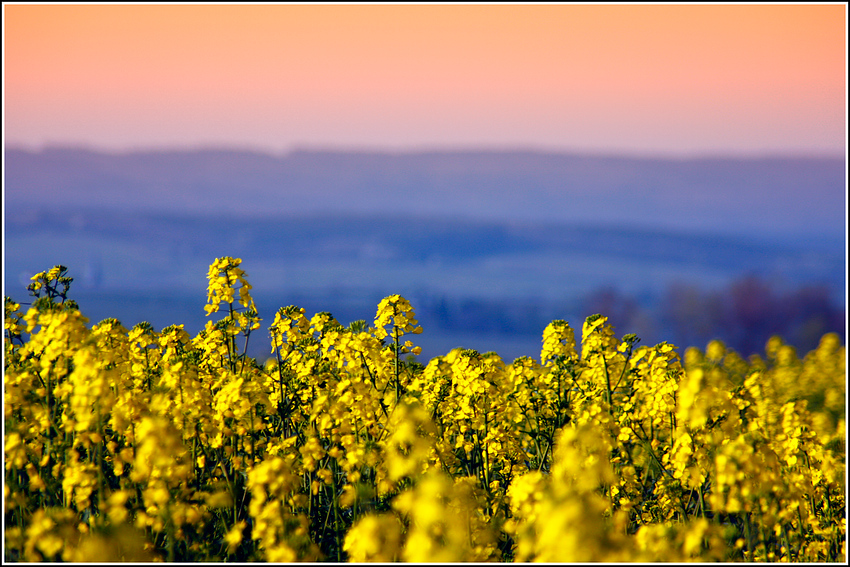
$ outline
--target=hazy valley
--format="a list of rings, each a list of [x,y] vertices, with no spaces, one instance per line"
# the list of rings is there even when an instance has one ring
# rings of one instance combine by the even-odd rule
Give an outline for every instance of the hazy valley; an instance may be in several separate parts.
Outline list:
[[[802,289],[808,289],[810,308],[821,319],[844,307],[844,160],[648,160],[526,153],[349,154],[328,152],[297,152],[283,158],[247,152],[154,152],[120,155],[57,149],[40,152],[6,150],[4,260],[6,294],[23,302],[28,275],[63,262],[76,280],[71,291],[93,322],[113,315],[129,326],[146,319],[159,328],[181,321],[194,333],[203,325],[207,265],[217,256],[241,256],[263,317],[268,322],[278,307],[297,303],[309,312],[330,311],[344,324],[356,319],[371,321],[380,298],[398,292],[412,300],[425,331],[420,340],[427,356],[443,354],[454,345],[498,352],[505,358],[538,354],[542,328],[553,318],[565,318],[579,329],[585,316],[603,309],[621,333],[636,332],[647,341],[700,341],[713,332],[705,320],[710,296],[725,297],[749,275],[764,287],[749,292],[772,296],[772,310],[782,309]],[[670,304],[690,296],[693,329],[684,333]],[[264,331],[251,340],[258,353],[266,351]]]

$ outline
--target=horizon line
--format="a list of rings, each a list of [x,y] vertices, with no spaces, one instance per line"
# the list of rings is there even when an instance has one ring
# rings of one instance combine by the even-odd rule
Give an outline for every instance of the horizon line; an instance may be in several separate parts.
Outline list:
[[[24,151],[32,153],[42,153],[48,151],[79,151],[116,156],[121,155],[161,153],[195,153],[218,152],[245,153],[284,158],[299,154],[327,154],[405,156],[443,154],[528,154],[648,160],[683,161],[714,159],[752,160],[773,159],[842,159],[846,162],[848,157],[847,148],[844,153],[821,150],[768,150],[712,150],[677,152],[671,151],[653,151],[629,149],[566,148],[529,144],[427,144],[404,146],[309,144],[294,144],[284,150],[271,148],[257,144],[219,143],[142,145],[127,147],[112,147],[82,142],[49,142],[38,144],[4,141],[4,155],[6,150]]]

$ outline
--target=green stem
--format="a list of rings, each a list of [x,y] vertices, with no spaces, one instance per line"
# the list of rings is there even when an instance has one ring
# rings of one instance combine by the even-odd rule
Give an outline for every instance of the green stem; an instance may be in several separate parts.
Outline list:
[[[627,352],[625,355],[624,365],[619,378],[611,391],[616,391],[625,376],[628,369],[629,363],[629,359],[631,355],[631,347],[629,347]]]
[[[645,439],[641,438],[633,428],[638,439],[644,442],[645,446],[653,460],[663,473],[667,474],[670,478],[674,478],[672,474],[663,466],[659,458],[655,454],[650,442]],[[641,430],[646,437],[646,433],[644,429],[642,424],[638,424]]]
[[[250,336],[250,329],[245,334],[245,342],[243,352],[242,360],[240,369],[240,373],[244,371],[244,367],[247,360],[248,341]],[[234,340],[235,342],[235,337]]]
[[[401,396],[400,374],[399,361],[400,356],[399,341],[399,332],[398,327],[394,327],[394,338],[395,352],[394,367],[395,375],[396,397],[396,403],[399,403]]]
[[[794,562],[795,558],[792,552],[789,538],[787,528],[784,522],[781,526],[781,533],[785,548],[786,548],[786,555],[789,562]]]
[[[747,549],[749,556],[748,562],[752,562],[754,559],[754,546],[752,538],[750,518],[748,512],[744,512],[744,521],[745,535],[747,543]]]
[[[609,415],[613,416],[612,403],[612,394],[610,376],[606,359],[604,353],[599,353],[602,358],[603,366],[605,372],[606,386],[606,399],[608,406],[608,411]]]
[[[166,533],[167,541],[167,562],[172,563],[174,562],[174,545],[175,533],[173,523],[169,511],[169,507],[170,506],[166,505],[166,509],[167,519],[166,523],[167,529]]]
[[[340,538],[340,530],[339,509],[337,485],[336,463],[334,460],[331,464],[332,480],[333,514],[334,512],[334,532],[336,547],[336,560],[338,563],[342,562],[342,548]]]
[[[224,331],[226,335],[229,358],[229,364],[232,372],[236,373],[236,367],[235,369],[237,353],[235,341],[235,336],[230,333],[229,329],[225,327]],[[231,322],[234,322],[234,310],[232,302],[228,304],[229,310],[229,318]],[[228,286],[229,284],[229,276],[228,278]]]

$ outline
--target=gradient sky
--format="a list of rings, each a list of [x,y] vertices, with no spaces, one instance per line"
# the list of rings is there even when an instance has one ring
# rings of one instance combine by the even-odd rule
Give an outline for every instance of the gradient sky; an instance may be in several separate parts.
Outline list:
[[[6,145],[79,144],[106,150],[227,146],[283,151],[296,147],[349,149],[528,148],[664,155],[793,153],[845,155],[846,136],[846,5],[670,5],[20,5],[4,3],[4,132]]]

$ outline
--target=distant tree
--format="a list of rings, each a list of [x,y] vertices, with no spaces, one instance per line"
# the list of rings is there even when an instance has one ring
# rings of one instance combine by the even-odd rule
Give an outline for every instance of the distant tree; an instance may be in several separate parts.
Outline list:
[[[767,283],[755,276],[747,276],[730,284],[725,299],[729,336],[726,340],[734,342],[739,352],[745,356],[762,351],[767,340],[773,335],[787,331],[787,309],[778,303],[773,291]]]
[[[844,322],[846,311],[833,303],[826,286],[808,286],[781,294],[767,282],[759,277],[748,275],[732,282],[727,288],[717,291],[704,291],[695,286],[681,283],[669,286],[657,314],[672,341],[682,346],[704,347],[711,339],[719,339],[744,356],[763,352],[767,339],[776,334],[803,353],[813,350],[826,332],[837,332],[843,341],[845,337]]]
[[[723,302],[722,294],[717,292],[704,292],[696,286],[682,283],[674,283],[669,287],[661,304],[658,315],[662,322],[663,327],[670,333],[670,340],[675,344],[683,346],[703,346],[713,338],[719,338],[715,335],[722,329],[724,323]]]

